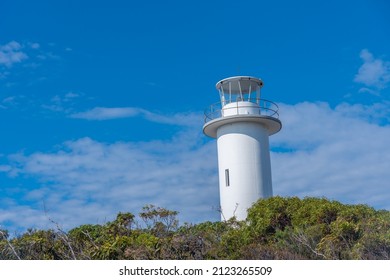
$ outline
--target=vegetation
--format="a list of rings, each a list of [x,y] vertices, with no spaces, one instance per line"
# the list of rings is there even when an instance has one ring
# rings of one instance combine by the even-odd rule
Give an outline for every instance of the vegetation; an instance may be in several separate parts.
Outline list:
[[[188,224],[179,225],[176,212],[150,205],[143,207],[138,220],[132,213],[119,213],[116,219],[103,225],[82,225],[67,232],[62,231],[57,225],[57,230],[30,230],[18,236],[11,238],[6,230],[0,229],[0,259],[164,259],[316,259],[390,259],[390,211],[377,211],[365,205],[347,205],[325,199],[313,198],[300,199],[295,197],[290,198],[275,197],[259,200],[248,212],[247,221],[206,222],[194,225]]]

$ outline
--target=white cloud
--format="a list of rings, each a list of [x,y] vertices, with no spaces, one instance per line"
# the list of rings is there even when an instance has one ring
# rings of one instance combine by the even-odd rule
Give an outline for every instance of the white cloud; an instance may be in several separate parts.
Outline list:
[[[55,153],[35,153],[28,155],[19,154],[12,157],[10,167],[2,166],[3,172],[13,172],[21,176],[26,175],[37,179],[39,186],[34,189],[19,189],[26,205],[13,205],[11,216],[0,216],[0,224],[11,219],[14,224],[21,227],[49,225],[42,207],[43,203],[50,217],[67,228],[84,223],[104,222],[113,218],[120,211],[129,211],[135,214],[146,204],[151,203],[174,210],[179,210],[183,221],[200,221],[212,218],[218,219],[218,189],[216,167],[216,150],[215,143],[203,143],[201,130],[188,128],[167,141],[137,142],[125,143],[121,142],[109,144],[98,142],[88,138],[84,138],[64,143]],[[13,213],[23,210],[29,203],[35,215],[22,219]],[[0,204],[3,212],[6,204],[0,199]]]
[[[390,81],[390,62],[380,59],[374,58],[373,54],[368,51],[367,49],[363,49],[360,53],[360,57],[361,57],[363,61],[363,65],[359,69],[354,79],[355,82],[361,83],[368,87],[373,87],[377,89],[382,89],[386,87]],[[371,90],[366,88],[365,91],[370,91]]]
[[[344,103],[333,109],[326,103],[301,103],[294,105],[281,105],[281,114],[283,121],[283,128],[281,132],[270,139],[275,149],[272,155],[274,186],[274,193],[285,195],[314,196],[323,196],[349,203],[365,203],[380,208],[390,209],[390,189],[388,183],[390,179],[390,144],[389,107],[385,108],[385,104],[364,105],[356,104],[352,105]],[[377,109],[382,107],[383,111]]]
[[[3,65],[9,68],[10,67],[15,63],[19,63],[28,58],[28,56],[22,51],[22,47],[19,43],[15,41],[12,41],[4,45],[0,45],[0,65]]]

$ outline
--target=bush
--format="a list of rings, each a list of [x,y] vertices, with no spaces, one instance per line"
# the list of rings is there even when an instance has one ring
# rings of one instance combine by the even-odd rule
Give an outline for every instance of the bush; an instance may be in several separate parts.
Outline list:
[[[378,211],[366,205],[347,205],[321,198],[296,198],[273,197],[268,199],[260,199],[248,211],[248,215],[245,221],[230,220],[223,222],[207,222],[196,224],[184,224],[180,227],[177,218],[178,212],[150,205],[145,206],[139,215],[141,221],[136,221],[136,216],[130,213],[119,213],[115,220],[102,225],[82,225],[67,232],[62,231],[57,225],[57,230],[29,230],[21,235],[11,238],[5,229],[0,229],[0,259],[39,259],[43,260],[60,259],[176,259],[180,260],[191,259],[390,259],[390,211]]]

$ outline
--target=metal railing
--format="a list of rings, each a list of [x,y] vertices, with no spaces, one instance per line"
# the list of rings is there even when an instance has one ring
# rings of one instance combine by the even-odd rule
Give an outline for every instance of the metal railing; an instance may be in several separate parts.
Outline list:
[[[272,117],[278,119],[279,119],[278,109],[279,109],[278,105],[271,101],[264,99],[255,99],[244,100],[248,102],[243,102],[240,100],[233,102],[226,102],[223,107],[221,102],[214,103],[208,108],[204,111],[204,119],[205,123],[215,119],[223,117],[227,115],[229,116],[236,115],[256,115]],[[245,108],[250,109],[250,113],[245,112]],[[245,105],[249,102],[253,104],[254,105]],[[229,104],[235,104],[235,106],[232,106]],[[224,114],[224,112],[228,112],[228,114]],[[228,103],[230,106],[226,106]]]

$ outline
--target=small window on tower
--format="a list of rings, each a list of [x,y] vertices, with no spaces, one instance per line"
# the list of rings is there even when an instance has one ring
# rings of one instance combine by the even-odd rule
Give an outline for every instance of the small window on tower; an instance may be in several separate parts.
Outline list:
[[[225,169],[225,180],[227,188],[229,186],[230,186],[229,170],[230,169]]]

